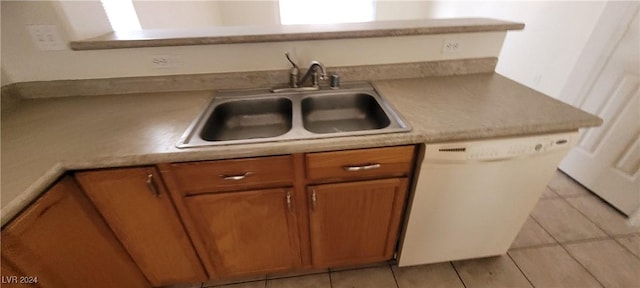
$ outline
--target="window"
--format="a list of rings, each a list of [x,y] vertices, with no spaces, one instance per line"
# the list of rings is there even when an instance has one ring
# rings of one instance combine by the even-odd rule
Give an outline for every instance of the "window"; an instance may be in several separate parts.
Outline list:
[[[369,22],[375,20],[374,0],[279,0],[280,20],[281,24],[285,25],[300,24],[327,24],[340,23]]]
[[[126,31],[141,30],[141,26],[139,20],[132,2],[132,0],[101,0],[101,1],[113,30],[117,32],[120,31]]]

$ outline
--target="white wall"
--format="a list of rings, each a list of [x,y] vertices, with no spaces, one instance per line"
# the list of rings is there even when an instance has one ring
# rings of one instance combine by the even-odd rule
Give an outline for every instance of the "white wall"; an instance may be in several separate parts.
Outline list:
[[[376,1],[375,20],[379,21],[396,20],[423,19],[428,18],[432,18],[430,14],[433,10],[433,6],[438,3],[434,1],[417,1]]]
[[[277,1],[252,1],[244,0],[242,1],[223,1],[217,2],[220,8],[221,20],[221,25],[230,26],[259,25],[280,25],[279,7]]]
[[[312,60],[318,60],[329,66],[344,66],[410,62],[482,57],[497,57],[504,38],[505,32],[458,34],[454,36],[474,49],[464,49],[460,53],[448,54],[441,54],[442,41],[449,35],[431,35],[407,37],[351,39],[243,44],[190,46],[82,51],[39,51],[32,42],[26,30],[26,24],[54,24],[64,26],[52,2],[1,1],[2,39],[2,67],[9,78],[15,82],[38,81],[65,79],[82,79],[221,72],[286,69],[289,65],[283,55],[284,51],[290,51],[299,64],[304,67]],[[167,55],[173,59],[175,64],[174,68],[152,69],[151,57],[155,55]]]
[[[24,27],[28,24],[59,24],[66,39],[80,39],[111,31],[99,9],[97,0],[87,1],[2,1],[2,67],[7,77],[15,82],[43,80],[100,78],[157,75],[281,69],[286,68],[287,64],[280,55],[286,50],[292,51],[302,64],[312,59],[323,61],[330,66],[338,66],[436,60],[480,56],[500,55],[497,72],[544,93],[555,97],[559,95],[604,7],[606,2],[576,2],[554,1],[537,2],[445,1],[378,1],[377,15],[382,19],[417,18],[423,13],[442,18],[461,17],[490,17],[526,23],[525,31],[512,31],[508,33],[501,52],[494,53],[488,42],[501,36],[490,36],[486,39],[463,40],[464,46],[472,48],[455,55],[443,55],[439,53],[443,36],[424,37],[416,43],[412,37],[385,39],[365,39],[200,46],[147,48],[91,51],[60,51],[44,52],[36,50]],[[150,63],[152,55],[171,55],[177,66],[169,69],[152,69]],[[82,25],[71,25],[64,15],[69,13],[83,15],[85,22],[88,18],[95,19]],[[273,9],[278,8],[272,0],[262,3]],[[221,2],[218,5],[244,5]],[[471,51],[484,46],[486,51]],[[237,12],[241,16],[241,10],[228,8]],[[236,23],[230,20],[227,25]],[[464,39],[470,35],[461,35]],[[397,48],[403,49],[400,54]]]
[[[134,0],[133,4],[139,19],[142,29],[170,29],[199,28],[220,25],[221,19],[218,2],[214,1],[160,1]]]
[[[21,15],[29,15],[25,22],[34,22],[32,24],[50,24],[59,21],[66,33],[69,40],[76,40],[85,39],[101,35],[112,31],[111,26],[101,3],[99,0],[88,0],[86,1],[47,1],[47,3],[41,3],[33,2],[32,5],[18,5],[8,4],[10,1],[2,1],[2,7],[11,5],[12,12]],[[32,15],[33,11],[39,11],[39,15]],[[54,11],[58,13],[52,13],[52,7]],[[3,18],[7,16],[3,13]]]
[[[524,22],[526,26],[523,31],[516,31],[508,33],[502,49],[496,71],[525,85],[551,96],[558,98],[598,20],[604,9],[606,2],[602,1],[581,2],[571,1],[545,1],[523,2],[518,1],[504,2],[458,2],[438,1],[434,6],[434,15],[440,18],[463,17],[489,17],[520,22]]]

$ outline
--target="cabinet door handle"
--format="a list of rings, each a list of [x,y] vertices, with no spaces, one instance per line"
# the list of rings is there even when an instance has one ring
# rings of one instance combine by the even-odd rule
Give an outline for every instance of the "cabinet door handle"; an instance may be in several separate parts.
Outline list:
[[[153,174],[149,173],[147,179],[146,183],[149,189],[155,197],[159,197],[160,195],[153,178]]]
[[[290,191],[287,191],[286,194],[286,200],[287,206],[289,211],[292,212],[292,206],[291,195]]]
[[[237,181],[245,179],[248,176],[254,173],[249,171],[239,175],[227,175],[221,174],[218,176],[222,178],[225,180],[233,181]]]
[[[368,164],[357,166],[345,166],[342,168],[346,171],[352,172],[355,171],[361,171],[366,170],[377,169],[381,167],[381,164],[377,163],[370,163],[372,164]]]
[[[316,193],[315,189],[312,189],[312,196],[311,194],[312,202],[312,210],[315,210],[317,202]]]

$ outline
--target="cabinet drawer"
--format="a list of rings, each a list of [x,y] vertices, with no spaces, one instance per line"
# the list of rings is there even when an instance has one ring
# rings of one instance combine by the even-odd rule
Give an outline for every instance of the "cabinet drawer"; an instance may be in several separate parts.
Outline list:
[[[411,170],[414,151],[414,146],[399,146],[397,147],[391,147],[328,152],[310,153],[306,154],[307,176],[309,180],[331,179],[342,178],[355,178],[394,175],[407,175]]]
[[[177,184],[182,191],[184,195],[189,195],[260,188],[275,187],[286,185],[291,185],[293,178],[293,167],[292,158],[289,154],[285,156],[279,156],[239,159],[211,161],[182,163],[177,163],[171,164],[171,171],[175,177]]]

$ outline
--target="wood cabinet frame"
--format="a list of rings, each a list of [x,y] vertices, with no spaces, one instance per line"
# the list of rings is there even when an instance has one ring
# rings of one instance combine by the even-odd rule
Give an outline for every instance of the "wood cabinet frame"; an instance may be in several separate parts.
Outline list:
[[[286,188],[291,190],[297,224],[298,246],[301,260],[299,266],[289,267],[293,270],[300,270],[320,268],[328,268],[323,264],[313,263],[311,240],[311,220],[310,215],[311,199],[306,189],[313,185],[336,183],[345,183],[368,180],[387,179],[392,182],[397,180],[397,185],[402,191],[395,196],[393,207],[394,222],[389,228],[389,232],[394,235],[388,239],[389,244],[385,251],[385,257],[373,259],[381,261],[391,259],[397,242],[409,186],[415,161],[415,155],[417,150],[415,145],[328,152],[320,153],[334,153],[350,155],[345,159],[356,159],[363,156],[377,159],[384,162],[386,167],[379,172],[354,173],[336,176],[334,172],[330,178],[317,177],[310,180],[309,166],[307,162],[311,154],[291,154],[293,175],[291,183],[283,182],[275,186],[271,185],[264,188]],[[172,170],[176,168],[170,163],[163,163],[157,165],[186,229],[191,236],[195,247],[207,272],[212,279],[244,275],[231,275],[219,269],[220,265],[206,256],[210,253],[201,228],[193,219],[193,215],[185,202],[185,198],[190,193],[182,189],[176,178],[176,174]],[[341,266],[352,264],[363,264],[357,261],[347,262],[337,263]],[[237,189],[220,188],[227,193],[234,193]],[[329,161],[333,165],[340,162]],[[187,197],[198,197],[193,195]]]

